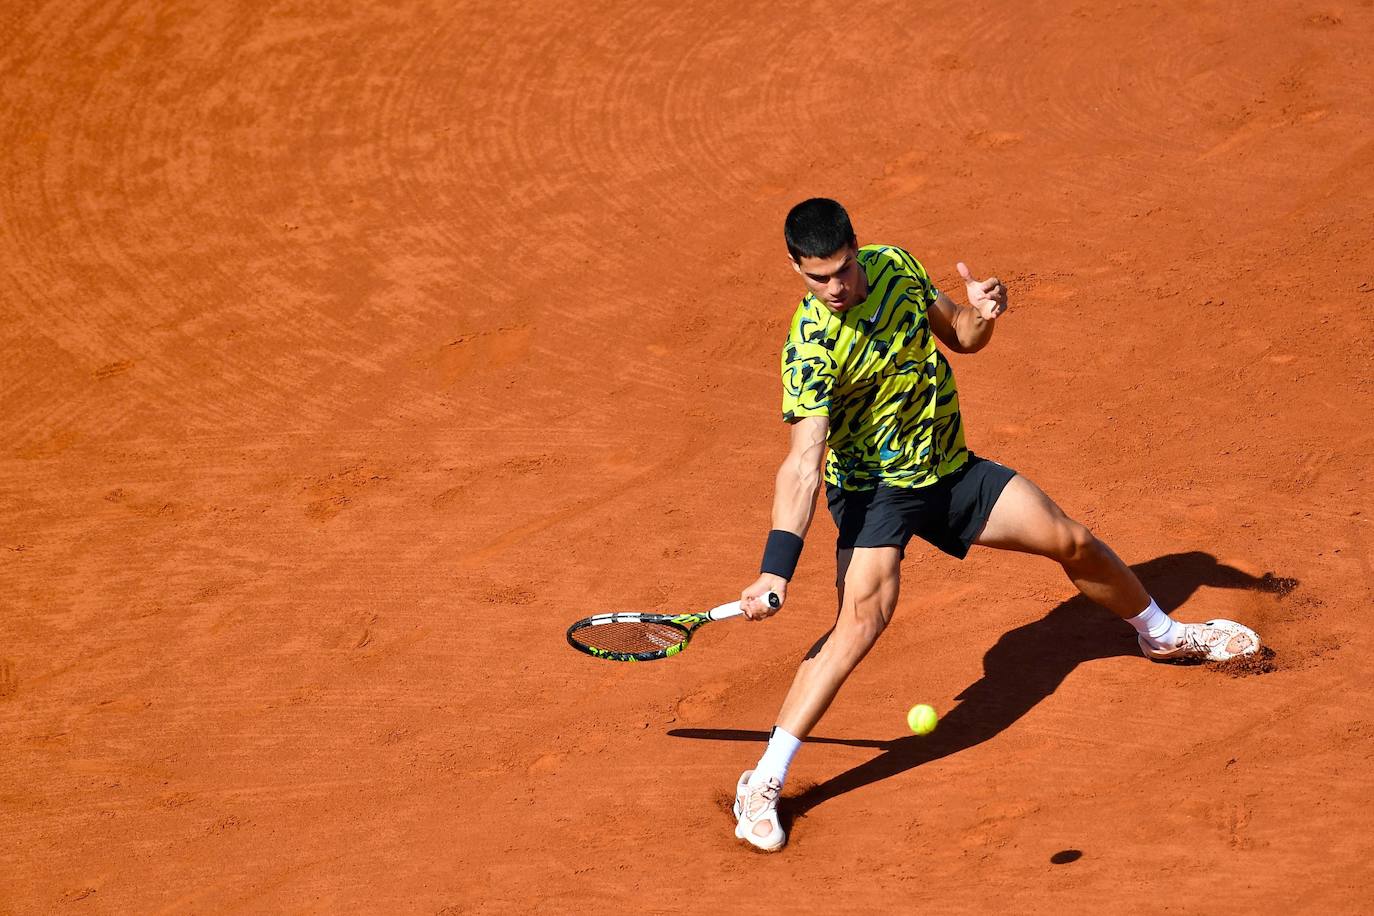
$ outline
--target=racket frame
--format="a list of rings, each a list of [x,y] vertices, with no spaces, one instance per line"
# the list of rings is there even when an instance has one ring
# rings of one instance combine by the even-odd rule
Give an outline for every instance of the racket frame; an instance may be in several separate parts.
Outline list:
[[[723,620],[742,615],[741,601],[736,600],[716,607],[704,612],[671,615],[658,613],[618,612],[595,615],[574,622],[566,631],[566,639],[573,648],[591,656],[613,661],[648,661],[672,657],[686,648],[696,629],[708,622]],[[574,633],[612,623],[643,623],[663,625],[682,631],[681,642],[660,649],[634,653],[613,651],[584,644],[574,639]],[[768,592],[764,597],[774,609],[780,607],[780,600],[776,593]]]

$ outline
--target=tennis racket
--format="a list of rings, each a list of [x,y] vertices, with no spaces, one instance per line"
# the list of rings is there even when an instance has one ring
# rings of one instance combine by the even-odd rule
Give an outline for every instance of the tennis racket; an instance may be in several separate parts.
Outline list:
[[[685,649],[695,631],[707,623],[738,616],[743,613],[740,601],[733,601],[705,612],[674,615],[630,612],[595,615],[575,622],[567,630],[567,640],[572,647],[595,657],[615,661],[646,661],[671,657]],[[776,593],[769,592],[763,597],[773,609],[780,607],[780,600]]]

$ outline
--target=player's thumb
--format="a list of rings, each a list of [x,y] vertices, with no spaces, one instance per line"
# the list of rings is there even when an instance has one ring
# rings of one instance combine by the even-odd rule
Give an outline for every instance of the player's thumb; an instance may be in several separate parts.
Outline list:
[[[962,279],[966,282],[974,282],[974,279],[967,265],[963,262],[957,262],[956,268]]]

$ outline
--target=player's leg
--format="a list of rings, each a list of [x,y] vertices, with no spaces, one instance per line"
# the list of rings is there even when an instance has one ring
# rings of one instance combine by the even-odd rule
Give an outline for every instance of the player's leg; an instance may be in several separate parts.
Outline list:
[[[899,595],[901,550],[894,546],[843,550],[837,564],[844,569],[837,582],[838,611],[835,625],[812,649],[802,662],[776,721],[778,726],[803,740],[828,708],[845,680],[872,647],[891,619]]]
[[[984,546],[1045,556],[1059,563],[1076,587],[1088,597],[1124,619],[1131,619],[1150,603],[1148,593],[1128,566],[1085,526],[1070,518],[1035,484],[1018,474],[1008,482],[993,507],[986,524],[973,542]]]
[[[1184,624],[1173,620],[1150,596],[1133,572],[1109,547],[1084,526],[1068,517],[1042,490],[1018,474],[1004,486],[974,544],[1046,556],[1058,562],[1078,590],[1131,624],[1137,631],[1143,654],[1158,660],[1221,660],[1256,652],[1260,644],[1255,632],[1233,621],[1216,620],[1201,624]]]
[[[786,697],[765,751],[754,769],[743,773],[737,786],[734,810],[737,818],[736,836],[768,851],[779,849],[787,841],[777,817],[777,802],[792,759],[805,738],[831,704],[847,677],[873,646],[893,615],[899,591],[901,549],[895,546],[843,549],[837,555],[838,610],[835,625],[814,645],[803,660]]]

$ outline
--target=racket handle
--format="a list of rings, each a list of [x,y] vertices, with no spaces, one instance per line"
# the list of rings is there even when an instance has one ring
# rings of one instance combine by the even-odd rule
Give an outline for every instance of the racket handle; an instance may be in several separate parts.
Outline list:
[[[709,618],[713,621],[717,621],[743,615],[741,601],[733,601],[715,608],[708,612]],[[781,606],[781,600],[777,594],[771,591],[762,596],[775,611]]]

